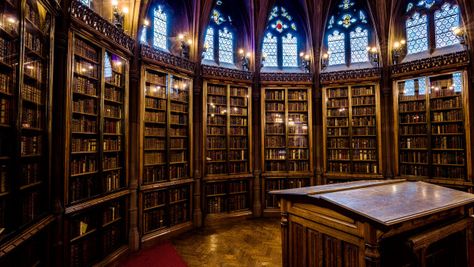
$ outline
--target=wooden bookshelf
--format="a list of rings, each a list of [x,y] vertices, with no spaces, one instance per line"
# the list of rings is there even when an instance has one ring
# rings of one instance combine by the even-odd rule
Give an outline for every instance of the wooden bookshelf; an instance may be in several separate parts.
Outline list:
[[[66,149],[64,174],[65,180],[64,204],[66,208],[65,231],[65,243],[67,248],[68,264],[72,266],[82,266],[98,263],[127,244],[128,236],[127,232],[128,188],[128,115],[129,83],[128,78],[129,66],[127,53],[104,42],[95,42],[82,32],[71,30],[69,34],[69,55],[68,89],[66,93],[65,132],[66,138],[65,143]],[[102,217],[107,215],[110,210],[115,210],[111,220],[106,221]]]
[[[205,174],[203,206],[207,221],[229,217],[237,217],[251,214],[251,203],[252,191],[250,186],[253,178],[252,171],[252,163],[251,122],[252,107],[250,98],[252,89],[247,85],[227,82],[211,81],[204,81],[204,115],[205,121],[203,131],[205,148],[203,152],[203,163]]]
[[[50,163],[52,88],[53,75],[52,70],[52,62],[54,47],[53,41],[55,21],[55,9],[46,1],[27,1],[3,1],[0,5],[0,247],[10,243],[20,247],[18,251],[31,251],[31,246],[39,242],[45,244],[46,240],[41,240],[46,234],[35,236],[39,228],[46,228],[40,222],[51,213],[51,167]],[[47,257],[42,256],[36,258],[37,254],[32,253],[31,260],[35,259],[31,264],[47,265]],[[49,246],[44,246],[46,252]]]
[[[468,92],[465,88],[465,72],[453,72],[434,76],[413,78],[409,80],[398,81],[394,83],[394,104],[396,141],[395,139],[396,157],[395,171],[397,175],[417,180],[424,179],[428,181],[449,185],[468,185],[472,182],[469,177],[471,177],[470,161],[471,149],[467,142],[469,135],[469,121],[467,96]]]
[[[334,180],[363,179],[376,178],[382,178],[382,164],[380,110],[379,103],[380,103],[378,86],[374,84],[360,84],[356,85],[345,85],[323,88],[323,98],[325,107],[323,111],[324,158],[324,171],[327,181]]]
[[[192,82],[188,76],[151,66],[142,66],[141,101],[141,122],[140,133],[142,150],[140,154],[142,164],[140,170],[140,220],[142,242],[148,242],[164,235],[172,234],[176,231],[192,226],[191,220],[193,180],[191,175],[192,165],[191,157],[192,153]]]
[[[274,86],[270,87],[262,88],[262,97],[261,108],[264,112],[262,118],[262,136],[263,144],[262,148],[263,184],[262,204],[263,204],[264,215],[269,214],[278,214],[279,209],[276,200],[267,193],[274,189],[285,189],[311,185],[311,180],[313,176],[312,111],[312,106],[311,89],[303,86],[297,87]]]

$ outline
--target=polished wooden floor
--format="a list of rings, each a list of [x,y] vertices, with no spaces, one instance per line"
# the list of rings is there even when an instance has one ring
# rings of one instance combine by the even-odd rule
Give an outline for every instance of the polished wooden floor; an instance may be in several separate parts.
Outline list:
[[[249,219],[228,224],[216,227],[205,227],[201,230],[197,230],[193,232],[185,234],[173,240],[173,243],[182,257],[187,263],[189,267],[200,266],[238,267],[247,266],[281,266],[281,246],[280,223],[279,219]]]

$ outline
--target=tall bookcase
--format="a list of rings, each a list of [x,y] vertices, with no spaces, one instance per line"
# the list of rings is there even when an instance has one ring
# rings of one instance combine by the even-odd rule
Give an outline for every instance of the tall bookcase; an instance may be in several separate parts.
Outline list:
[[[18,251],[28,252],[32,264],[45,265],[47,258],[29,249],[34,242],[24,236],[29,236],[39,242],[46,243],[41,237],[48,234],[34,235],[47,227],[53,220],[51,213],[51,168],[50,164],[52,89],[52,63],[54,47],[53,41],[56,9],[49,1],[13,0],[5,0],[0,3],[0,252],[0,258],[18,246]]]
[[[313,177],[312,112],[312,106],[311,89],[306,87],[293,87],[275,86],[262,88],[262,109],[264,113],[262,120],[262,136],[263,144],[262,148],[263,184],[263,195],[264,213],[272,213],[276,214],[279,210],[277,198],[269,194],[270,191],[291,188],[309,186]]]
[[[142,66],[141,99],[141,120],[140,134],[142,143],[140,176],[140,222],[142,238],[142,242],[150,241],[161,236],[192,227],[192,207],[193,181],[191,173],[192,167],[192,90],[192,82],[190,77],[155,67]]]
[[[469,142],[469,128],[465,127],[471,122],[468,113],[468,90],[465,90],[465,72],[454,72],[433,76],[416,78],[394,82],[394,107],[396,131],[395,145],[397,157],[395,167],[397,175],[411,179],[425,179],[429,181],[448,185],[461,186],[466,186],[472,183],[472,171],[470,165],[471,146]]]
[[[379,100],[379,93],[378,86],[374,84],[360,84],[358,85],[346,85],[324,88],[323,95],[325,106],[323,110],[323,134],[325,139],[324,146],[324,171],[327,180],[332,180],[382,178],[381,141],[381,132]]]
[[[252,109],[250,97],[252,89],[247,85],[228,82],[210,81],[204,81],[204,89],[203,100],[205,124],[203,129],[204,145],[203,163],[205,175],[203,186],[204,197],[203,202],[203,209],[206,215],[206,221],[221,218],[251,215],[252,205],[252,167],[251,118]]]
[[[128,98],[128,80],[129,64],[126,54],[106,43],[95,42],[79,31],[71,30],[69,34],[69,67],[68,86],[66,94],[65,131],[66,137],[65,164],[64,172],[65,178],[64,203],[66,207],[65,240],[67,258],[70,266],[81,266],[88,265],[101,261],[113,252],[127,250],[127,235],[128,188]]]

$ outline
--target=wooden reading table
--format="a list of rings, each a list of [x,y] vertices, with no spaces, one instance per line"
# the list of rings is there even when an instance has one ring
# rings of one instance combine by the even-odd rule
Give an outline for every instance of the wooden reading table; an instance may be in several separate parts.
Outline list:
[[[474,202],[474,195],[467,193],[423,182],[410,182],[403,180],[393,180],[375,181],[371,180],[276,191],[270,192],[281,197],[281,214],[283,266],[326,266],[330,267],[349,266],[437,266],[453,267],[458,266],[474,266],[469,264],[468,251],[472,238],[470,209]]]

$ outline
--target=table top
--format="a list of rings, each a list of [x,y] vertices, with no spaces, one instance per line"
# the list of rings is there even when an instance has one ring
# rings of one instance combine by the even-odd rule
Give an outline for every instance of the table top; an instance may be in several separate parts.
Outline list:
[[[392,180],[362,181],[285,190],[270,192],[285,198],[302,197],[308,200],[321,201],[333,204],[343,209],[360,215],[368,219],[379,223],[388,226],[440,212],[474,203],[474,194],[467,193],[460,191],[436,185],[423,182],[409,182],[401,179],[399,180]]]

